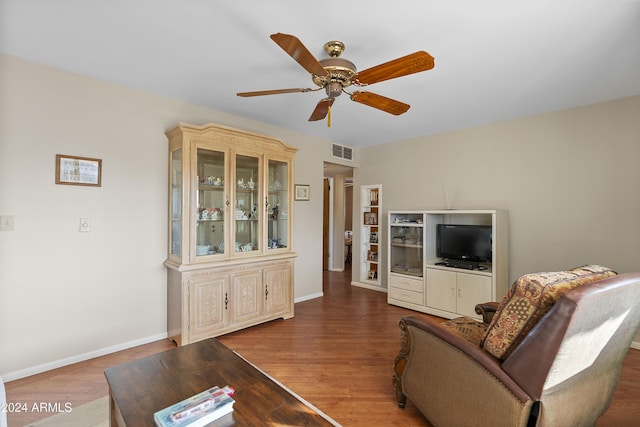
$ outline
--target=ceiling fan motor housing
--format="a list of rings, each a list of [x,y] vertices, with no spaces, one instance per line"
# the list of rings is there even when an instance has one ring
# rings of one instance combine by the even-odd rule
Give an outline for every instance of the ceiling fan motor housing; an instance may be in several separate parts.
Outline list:
[[[312,75],[312,79],[315,84],[320,87],[326,87],[328,96],[338,96],[341,92],[343,87],[349,87],[352,83],[352,78],[357,75],[357,70],[354,64],[350,61],[343,58],[333,57],[335,58],[327,58],[319,61],[328,73],[328,76],[320,76]],[[337,94],[333,95],[329,94],[334,92],[334,90],[337,90]],[[336,89],[330,89],[330,86],[334,86]]]

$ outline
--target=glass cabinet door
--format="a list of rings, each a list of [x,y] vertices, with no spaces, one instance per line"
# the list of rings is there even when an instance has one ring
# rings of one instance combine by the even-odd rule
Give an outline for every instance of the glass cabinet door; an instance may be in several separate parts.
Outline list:
[[[169,252],[170,256],[181,257],[182,231],[182,150],[178,149],[171,152],[170,157],[171,172],[170,183],[170,223]]]
[[[390,268],[390,272],[422,277],[424,269],[423,254],[423,230],[422,226],[400,225],[391,224],[390,229]]]
[[[225,253],[225,215],[227,199],[225,195],[225,152],[197,148],[197,187],[196,200],[197,212],[195,236],[195,256],[200,257]]]
[[[267,228],[267,240],[266,244],[267,250],[272,250],[282,248],[287,248],[289,245],[289,197],[288,190],[289,162],[270,159],[268,162],[268,194],[266,202]]]
[[[261,205],[259,196],[260,182],[260,178],[259,158],[250,156],[236,154],[235,161],[235,204],[233,212],[235,236],[234,241],[234,249],[235,253],[253,252],[259,250],[259,239]]]

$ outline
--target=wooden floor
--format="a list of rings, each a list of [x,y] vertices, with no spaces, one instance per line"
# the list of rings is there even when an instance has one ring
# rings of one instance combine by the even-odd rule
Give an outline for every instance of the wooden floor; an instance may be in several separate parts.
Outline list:
[[[344,426],[430,426],[424,418],[409,401],[405,410],[397,409],[391,382],[393,360],[399,347],[397,321],[399,317],[413,312],[386,304],[386,294],[350,286],[350,272],[342,273],[325,273],[325,297],[296,304],[295,318],[285,321],[279,320],[220,337],[222,342],[286,385]],[[6,384],[8,402],[26,402],[31,409],[33,402],[57,403],[70,402],[74,407],[107,395],[108,389],[103,373],[105,368],[172,348],[174,343],[164,340],[14,381]],[[619,385],[610,409],[598,422],[597,427],[613,426],[618,427],[640,425],[640,351],[631,349],[626,357]],[[27,412],[22,414],[8,413],[9,427],[18,427],[51,415],[51,413]]]

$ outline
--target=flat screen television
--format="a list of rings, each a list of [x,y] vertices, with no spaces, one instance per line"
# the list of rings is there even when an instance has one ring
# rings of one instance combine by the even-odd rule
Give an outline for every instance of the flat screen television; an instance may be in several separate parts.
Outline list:
[[[475,225],[437,224],[436,241],[436,255],[441,258],[448,260],[459,260],[480,263],[490,263],[492,260],[492,226]]]

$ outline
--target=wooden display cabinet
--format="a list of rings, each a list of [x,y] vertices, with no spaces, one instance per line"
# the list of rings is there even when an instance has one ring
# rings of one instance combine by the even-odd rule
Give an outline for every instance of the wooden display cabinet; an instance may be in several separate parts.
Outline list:
[[[293,224],[293,186],[295,149],[273,138],[212,124],[201,126],[181,124],[166,133],[169,141],[169,228],[168,257],[164,264],[168,270],[168,335],[179,344],[185,344],[278,318],[293,317],[293,271],[295,254],[291,247]]]

